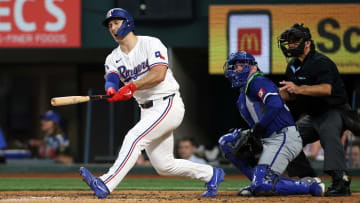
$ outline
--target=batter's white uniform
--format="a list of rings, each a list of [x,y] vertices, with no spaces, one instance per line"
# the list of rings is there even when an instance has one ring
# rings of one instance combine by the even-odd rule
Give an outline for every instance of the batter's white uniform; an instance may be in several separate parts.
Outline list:
[[[198,164],[187,160],[179,159],[175,159],[173,154],[174,143],[173,130],[177,128],[181,123],[185,112],[184,105],[179,92],[179,86],[169,67],[164,80],[153,88],[135,91],[134,96],[141,109],[141,119],[126,135],[116,161],[106,174],[100,177],[111,192],[114,190],[124,177],[135,164],[142,150],[145,149],[152,165],[160,175],[177,176],[184,176],[201,180],[205,182],[209,182],[213,174],[213,169],[210,165]],[[167,49],[158,38],[143,36],[137,36],[138,40],[134,48],[127,55],[121,51],[120,46],[113,50],[111,54],[106,58],[105,67],[106,74],[117,74],[124,84],[138,80],[145,76],[152,69],[159,65],[168,66],[168,60]],[[140,104],[144,104],[152,100],[153,106],[148,108],[143,108]]]

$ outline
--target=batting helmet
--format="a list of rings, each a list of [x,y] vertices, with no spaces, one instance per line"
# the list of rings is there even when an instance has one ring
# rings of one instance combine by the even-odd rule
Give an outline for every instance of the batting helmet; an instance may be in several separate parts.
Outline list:
[[[250,71],[250,67],[257,64],[254,57],[250,54],[244,51],[233,53],[228,57],[228,58],[223,67],[225,77],[229,79],[232,83],[232,87],[241,87],[245,85],[246,85],[248,76]],[[236,62],[240,62],[245,64],[242,71],[237,73],[236,69],[236,65],[235,67]]]
[[[115,19],[120,19],[124,20],[122,24],[118,30],[116,34],[123,37],[127,35],[127,34],[135,29],[134,20],[132,16],[125,10],[121,8],[113,8],[107,12],[105,20],[103,21],[103,25],[108,28],[108,24],[110,20]]]

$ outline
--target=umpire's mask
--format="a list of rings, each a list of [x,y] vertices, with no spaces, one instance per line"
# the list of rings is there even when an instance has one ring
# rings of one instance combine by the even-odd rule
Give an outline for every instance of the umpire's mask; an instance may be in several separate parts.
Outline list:
[[[300,24],[295,24],[290,28],[283,32],[278,39],[278,45],[281,49],[285,57],[298,57],[304,54],[305,42],[307,41],[311,41],[311,35],[309,29],[305,27],[303,27],[303,24],[299,25]],[[290,47],[289,45],[291,44],[297,44],[297,46],[295,47]]]

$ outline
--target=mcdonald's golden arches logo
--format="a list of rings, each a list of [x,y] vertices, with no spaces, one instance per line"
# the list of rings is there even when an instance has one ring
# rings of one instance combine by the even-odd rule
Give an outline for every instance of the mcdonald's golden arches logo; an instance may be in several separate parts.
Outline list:
[[[238,51],[245,51],[252,54],[253,55],[261,55],[261,43],[262,45],[261,38],[261,28],[252,28],[250,29],[238,29]]]

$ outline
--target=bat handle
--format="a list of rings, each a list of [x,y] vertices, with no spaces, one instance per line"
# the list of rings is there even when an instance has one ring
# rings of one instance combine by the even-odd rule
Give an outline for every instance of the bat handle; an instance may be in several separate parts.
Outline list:
[[[114,95],[92,95],[91,97],[90,95],[90,100],[101,100],[109,98],[110,98]]]

